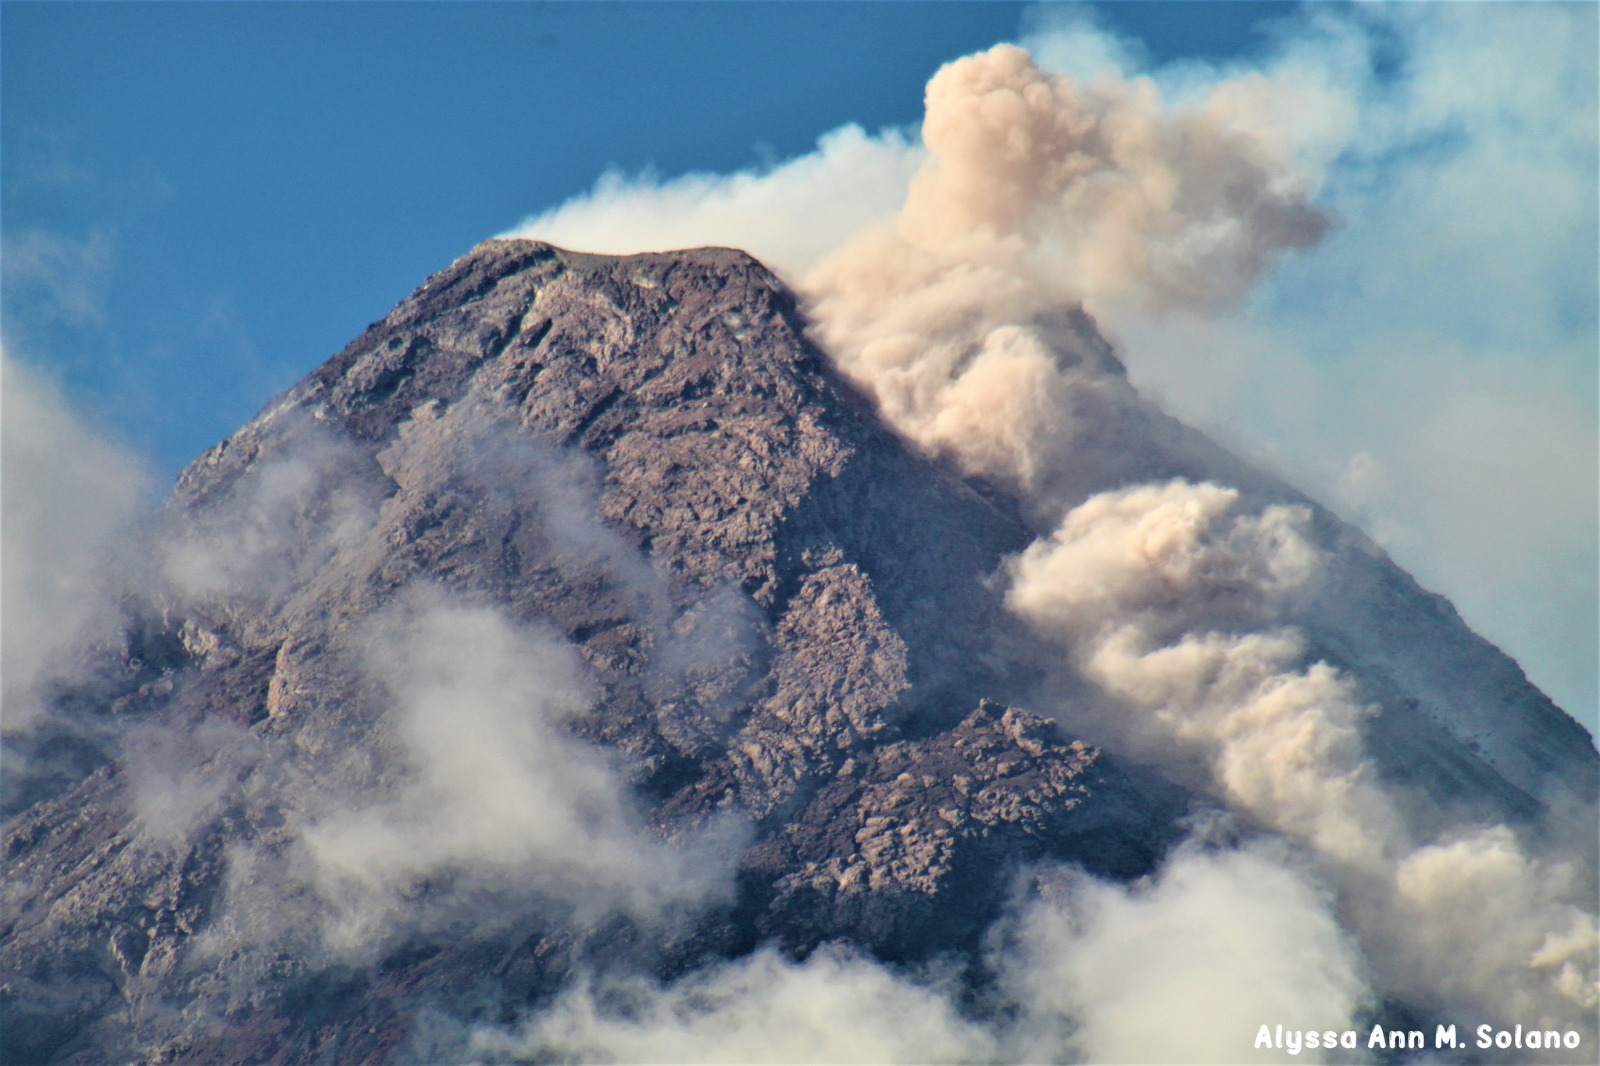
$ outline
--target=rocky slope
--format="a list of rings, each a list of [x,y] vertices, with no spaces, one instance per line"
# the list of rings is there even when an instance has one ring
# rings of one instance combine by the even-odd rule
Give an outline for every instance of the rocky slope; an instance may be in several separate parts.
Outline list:
[[[552,994],[577,973],[623,965],[668,975],[769,942],[799,952],[842,938],[888,960],[973,952],[1027,863],[1048,857],[1122,880],[1150,871],[1197,800],[1175,785],[1064,733],[1036,707],[1041,649],[1005,615],[993,574],[1034,538],[1010,497],[928,461],[889,431],[809,340],[793,295],[748,255],[719,249],[618,258],[569,253],[535,242],[490,241],[474,249],[183,473],[151,535],[148,573],[128,599],[126,635],[56,692],[57,732],[15,739],[38,774],[8,782],[1,959],[6,1061],[383,1061],[415,1053],[419,1011],[498,1019]],[[401,602],[467,605],[575,653],[584,694],[559,716],[561,734],[605,756],[648,835],[725,866],[717,887],[673,904],[583,905],[585,892],[472,878],[468,862],[425,864],[393,890],[407,914],[336,950],[314,926],[327,871],[297,866],[341,797],[395,794],[423,758],[394,709],[408,698],[397,679],[428,647],[374,660],[374,626]],[[1302,621],[1319,656],[1359,665],[1377,711],[1366,727],[1382,772],[1407,787],[1526,822],[1564,795],[1594,800],[1597,762],[1589,736],[1359,534],[1316,512],[1325,541],[1340,545],[1329,579],[1344,615],[1309,613]],[[1156,473],[1183,475],[1192,435],[1173,424]],[[1256,492],[1295,495],[1258,477]]]

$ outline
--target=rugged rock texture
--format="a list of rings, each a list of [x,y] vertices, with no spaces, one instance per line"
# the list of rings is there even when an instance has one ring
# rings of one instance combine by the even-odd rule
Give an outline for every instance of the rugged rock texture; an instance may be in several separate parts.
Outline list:
[[[836,780],[823,785],[803,811],[746,856],[746,867],[772,877],[776,902],[757,924],[762,932],[801,947],[840,937],[864,941],[889,958],[915,959],[938,949],[967,947],[983,928],[974,923],[991,912],[1006,884],[995,871],[1015,871],[1019,863],[1055,855],[1074,855],[1095,872],[1131,878],[1149,867],[1147,846],[1123,832],[1140,814],[1121,806],[1129,796],[1105,787],[1096,767],[1097,753],[1079,741],[1064,741],[1049,722],[1032,713],[986,701],[956,727],[925,739],[885,744],[846,761]]]
[[[126,638],[55,699],[63,727],[25,752],[52,772],[8,784],[0,990],[6,1061],[369,1062],[413,1055],[418,1011],[437,1008],[497,1019],[551,994],[578,969],[622,961],[668,974],[772,940],[796,951],[845,937],[890,960],[972,950],[1026,863],[1048,857],[1122,879],[1148,872],[1171,841],[1190,797],[1146,772],[1119,764],[1023,707],[1038,678],[995,642],[1026,639],[1005,621],[991,574],[1032,538],[1009,499],[928,462],[888,431],[808,340],[792,294],[748,255],[721,249],[616,258],[567,253],[539,243],[490,241],[473,250],[182,474],[153,535],[160,578],[130,602]],[[614,753],[657,833],[673,839],[733,814],[747,826],[734,895],[662,937],[628,915],[582,918],[528,904],[495,924],[414,932],[357,961],[295,949],[307,930],[267,930],[250,906],[241,852],[286,856],[294,796],[336,787],[380,792],[393,784],[398,749],[359,648],[374,615],[421,585],[553,631],[580,651],[598,694],[570,730]],[[1320,654],[1378,663],[1388,768],[1425,789],[1458,789],[1525,817],[1540,806],[1532,783],[1554,776],[1593,796],[1593,745],[1499,655],[1353,533],[1337,574],[1387,627],[1434,627],[1434,649],[1402,656],[1391,632],[1361,619],[1311,629]],[[1440,677],[1461,688],[1494,682],[1492,705],[1437,706]],[[1482,757],[1469,744],[1496,712],[1504,723]],[[173,768],[160,803],[149,800],[148,766]],[[406,889],[420,902],[449,888],[429,881]]]
[[[452,944],[408,944],[374,971],[244,959],[216,928],[230,844],[271,841],[280,818],[250,786],[262,750],[289,750],[307,782],[349,773],[351,745],[382,744],[381,706],[355,664],[353,633],[401,590],[424,581],[554,630],[578,646],[603,692],[574,730],[615,750],[665,833],[735,809],[754,823],[754,841],[739,862],[741,899],[663,964],[774,938],[800,949],[840,936],[901,958],[972,945],[1022,861],[1046,854],[1129,876],[1151,867],[1184,800],[1151,780],[1144,784],[1036,716],[980,700],[1013,698],[1027,684],[992,652],[998,597],[983,581],[1029,534],[1000,503],[918,457],[882,425],[805,338],[792,296],[757,262],[726,249],[618,259],[564,253],[540,244],[490,242],[459,261],[182,475],[162,518],[168,576],[187,591],[149,607],[99,681],[70,694],[94,715],[189,729],[225,721],[235,732],[194,757],[230,793],[183,825],[152,833],[118,759],[12,819],[7,832],[8,893],[4,949],[8,1060],[96,1061],[106,1056],[297,1061],[315,1054],[351,1061],[393,1053],[411,1004],[490,977],[528,998],[553,991],[575,962],[641,937],[625,920],[590,928],[525,928]]]

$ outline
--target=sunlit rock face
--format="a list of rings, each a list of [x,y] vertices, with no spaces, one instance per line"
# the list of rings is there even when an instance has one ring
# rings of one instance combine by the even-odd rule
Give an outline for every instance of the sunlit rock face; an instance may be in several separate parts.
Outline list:
[[[1012,491],[928,457],[893,432],[815,344],[795,296],[749,255],[721,248],[615,258],[567,252],[533,241],[489,241],[463,257],[183,473],[129,572],[122,643],[85,650],[81,672],[52,689],[52,722],[9,743],[20,756],[6,783],[3,998],[6,1061],[391,1061],[459,1053],[467,1025],[508,1023],[593,974],[628,972],[669,978],[767,946],[798,956],[834,940],[898,966],[954,956],[980,968],[987,932],[1051,863],[1122,883],[1151,873],[1204,812],[1230,805],[1226,789],[1134,739],[1073,708],[1142,704],[1073,658],[1101,637],[1079,629],[1066,646],[1008,599],[1008,576],[1045,528]],[[1301,656],[1349,676],[1364,774],[1422,807],[1524,826],[1595,798],[1596,756],[1589,736],[1356,531],[1142,403],[1082,312],[1051,323],[1096,390],[1079,431],[1108,465],[1081,472],[1072,506],[1125,482],[1227,481],[1249,506],[1291,508],[1318,568],[1281,610]],[[1291,830],[1245,805],[1241,832]]]

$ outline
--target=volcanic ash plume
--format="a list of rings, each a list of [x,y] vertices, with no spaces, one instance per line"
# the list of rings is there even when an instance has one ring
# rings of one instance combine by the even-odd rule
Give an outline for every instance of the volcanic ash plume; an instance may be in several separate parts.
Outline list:
[[[1570,1026],[1576,1006],[1586,1017],[1596,1005],[1596,916],[1584,906],[1586,888],[1571,865],[1532,857],[1507,826],[1464,826],[1420,848],[1364,748],[1360,727],[1367,713],[1355,681],[1323,662],[1306,663],[1305,637],[1273,618],[1296,589],[1313,580],[1320,559],[1306,532],[1310,512],[1300,507],[1270,506],[1255,515],[1237,513],[1237,491],[1177,481],[1098,494],[1070,512],[1053,535],[1035,543],[1011,562],[1007,607],[1068,653],[1077,672],[1111,700],[1078,724],[1198,787],[1266,827],[1309,845],[1328,860],[1328,875],[1340,885],[1370,961],[1386,988],[1437,1010],[1470,1007],[1509,1019],[1536,1018],[1551,1025]]]
[[[1511,1010],[1565,1024],[1595,1004],[1594,907],[1573,869],[1535,857],[1508,827],[1459,824],[1447,838],[1420,840],[1363,745],[1363,723],[1373,713],[1358,677],[1313,658],[1306,635],[1285,621],[1296,598],[1312,595],[1325,557],[1302,505],[1243,506],[1237,489],[1182,480],[1151,483],[1139,426],[1153,424],[1082,308],[1117,301],[1207,312],[1241,301],[1287,251],[1314,245],[1330,227],[1276,142],[1253,127],[1229,81],[1196,108],[1164,110],[1150,81],[1103,77],[1088,86],[1041,71],[1024,50],[1004,45],[945,66],[929,83],[923,137],[928,154],[894,220],[862,232],[805,278],[819,335],[845,372],[875,395],[887,419],[929,452],[953,458],[964,471],[1016,487],[1042,538],[1010,563],[1007,604],[1099,693],[1092,700],[1061,698],[1061,716],[1114,747],[1149,762],[1319,854],[1382,985],[1432,1007],[1471,1006],[1501,1017]],[[1188,455],[1178,469],[1204,469],[1204,459]]]
[[[1231,489],[1178,482],[1099,494],[1071,512],[1051,538],[1039,540],[1012,563],[1008,607],[1074,653],[1079,671],[1115,699],[1140,711],[1122,728],[1122,745],[1190,780],[1197,765],[1228,803],[1271,826],[1303,838],[1343,861],[1367,866],[1380,860],[1380,845],[1367,827],[1396,821],[1372,783],[1361,749],[1359,722],[1365,712],[1344,678],[1323,663],[1297,670],[1304,646],[1298,634],[1282,626],[1249,631],[1270,621],[1270,604],[1309,580],[1318,555],[1303,534],[1310,515],[1303,507],[1270,506],[1258,516],[1229,516],[1239,495]],[[1243,633],[1218,631],[1231,620]]]
[[[1287,250],[1315,244],[1331,224],[1289,177],[1288,165],[1266,141],[1230,124],[1225,93],[1199,109],[1163,111],[1153,83],[1104,78],[1087,87],[1040,70],[1021,48],[1002,46],[944,66],[928,84],[923,137],[929,156],[912,181],[904,208],[890,224],[866,229],[820,265],[803,281],[822,340],[844,371],[871,391],[892,423],[930,451],[954,456],[966,470],[1034,490],[1073,440],[1074,408],[1122,384],[1095,373],[1106,355],[1077,311],[1084,300],[1132,293],[1160,304],[1211,308],[1238,301]]]

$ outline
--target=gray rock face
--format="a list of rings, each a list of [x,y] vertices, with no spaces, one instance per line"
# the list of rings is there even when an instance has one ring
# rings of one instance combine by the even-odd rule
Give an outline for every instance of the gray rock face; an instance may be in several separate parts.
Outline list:
[[[539,243],[491,241],[474,249],[183,473],[152,534],[152,579],[129,602],[125,644],[102,651],[55,701],[68,730],[27,752],[51,774],[9,784],[0,944],[6,1061],[380,1062],[413,1055],[419,1011],[499,1019],[551,995],[577,973],[624,965],[669,974],[770,941],[797,952],[843,937],[889,960],[973,951],[1027,862],[1050,858],[1124,880],[1149,871],[1173,839],[1191,797],[1143,770],[1123,765],[1025,708],[1039,678],[1005,644],[1028,639],[1006,620],[991,574],[1033,538],[1010,499],[923,459],[884,426],[808,340],[792,294],[746,254],[719,249],[617,258],[567,253]],[[354,950],[330,951],[309,919],[326,884],[300,867],[308,826],[328,825],[327,797],[394,795],[416,757],[390,678],[373,665],[374,627],[399,603],[420,596],[486,609],[576,655],[587,686],[559,727],[623,780],[647,836],[680,843],[720,829],[730,886],[673,918],[547,899],[538,886],[472,885],[438,864],[394,888],[399,912],[433,917],[390,923]],[[1334,574],[1394,628],[1436,627],[1435,648],[1412,656],[1363,621],[1309,628],[1319,654],[1378,663],[1383,710],[1371,728],[1418,787],[1482,795],[1500,811],[1537,811],[1531,782],[1554,776],[1593,796],[1594,757],[1588,738],[1442,606],[1418,622],[1420,589],[1355,539]],[[1499,755],[1469,747],[1483,714],[1437,707],[1440,677],[1494,685],[1512,723]]]
[[[1127,876],[1149,869],[1170,837],[1181,794],[1123,769],[1034,714],[1003,707],[1028,685],[993,652],[999,598],[984,579],[1030,536],[1005,506],[917,456],[883,426],[806,339],[791,294],[750,257],[723,249],[619,259],[572,254],[528,242],[488,242],[452,266],[182,475],[161,519],[163,592],[77,700],[157,737],[228,728],[175,766],[213,793],[155,832],[126,749],[64,792],[19,812],[7,826],[8,892],[4,948],[8,1059],[361,1060],[397,1054],[417,1005],[492,982],[515,1002],[550,993],[584,960],[641,953],[646,934],[624,917],[577,924],[528,911],[515,927],[457,939],[405,938],[363,966],[260,949],[234,922],[239,845],[283,851],[285,764],[306,793],[346,779],[382,791],[397,749],[360,649],[368,620],[419,583],[554,632],[577,648],[599,692],[570,731],[613,752],[658,832],[671,835],[733,811],[747,825],[736,899],[702,917],[678,947],[651,948],[660,967],[773,939],[799,950],[840,936],[900,959],[973,946],[1022,861],[1048,855]],[[166,658],[147,666],[131,642],[159,645]]]

